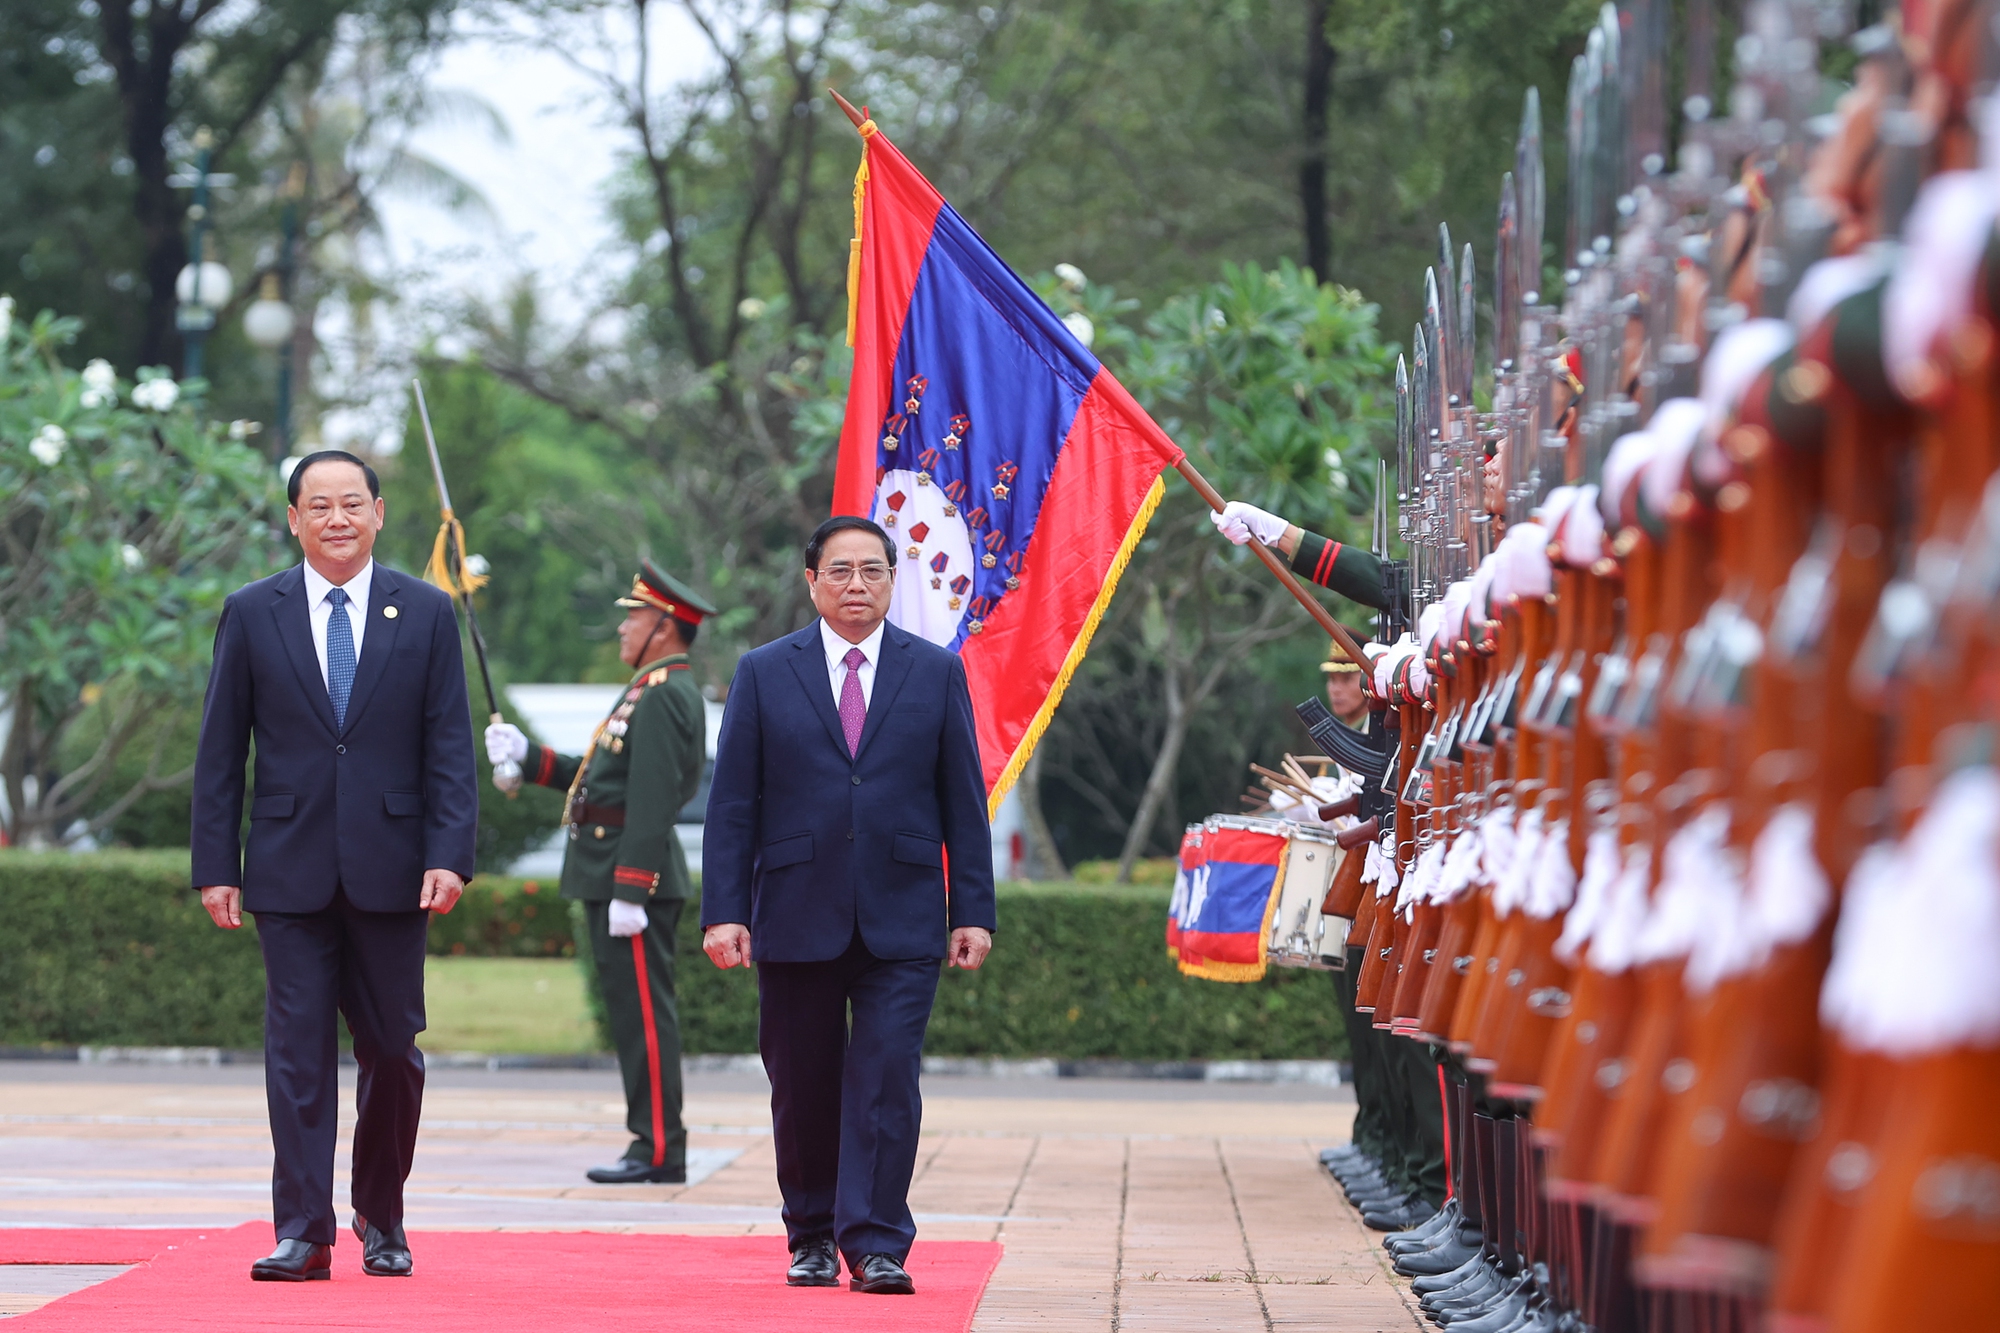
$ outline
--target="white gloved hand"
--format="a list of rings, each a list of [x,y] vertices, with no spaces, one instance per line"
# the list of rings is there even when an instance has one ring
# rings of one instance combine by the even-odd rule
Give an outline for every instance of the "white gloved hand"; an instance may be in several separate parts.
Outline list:
[[[528,742],[524,733],[517,727],[507,722],[489,724],[483,736],[490,764],[497,766],[507,762],[521,763],[526,757],[528,752]]]
[[[1229,501],[1221,511],[1210,511],[1209,518],[1226,539],[1239,546],[1245,545],[1252,536],[1268,546],[1276,546],[1290,525],[1284,519],[1241,501]]]
[[[608,933],[613,937],[620,938],[638,935],[645,930],[649,922],[648,913],[643,905],[614,898],[609,904]]]

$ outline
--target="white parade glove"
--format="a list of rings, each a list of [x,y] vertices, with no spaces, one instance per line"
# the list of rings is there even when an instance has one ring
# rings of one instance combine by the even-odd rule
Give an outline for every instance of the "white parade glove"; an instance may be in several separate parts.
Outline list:
[[[1209,517],[1225,538],[1237,545],[1245,545],[1252,536],[1268,546],[1275,546],[1285,534],[1289,524],[1282,518],[1240,501],[1229,501],[1221,511],[1211,511]]]
[[[528,752],[528,742],[524,733],[517,727],[507,722],[489,724],[483,735],[490,764],[497,766],[507,762],[521,763],[526,757]]]
[[[615,899],[609,903],[608,932],[612,937],[622,938],[638,935],[646,929],[649,921],[648,913],[643,905]]]

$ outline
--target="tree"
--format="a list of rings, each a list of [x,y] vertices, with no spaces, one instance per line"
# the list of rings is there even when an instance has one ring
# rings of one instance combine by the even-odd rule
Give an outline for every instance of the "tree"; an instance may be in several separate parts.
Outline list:
[[[1376,335],[1377,310],[1352,292],[1321,284],[1288,260],[1275,269],[1227,265],[1222,280],[1166,303],[1146,321],[1144,335],[1131,336],[1114,326],[1099,344],[1131,389],[1206,476],[1227,478],[1231,493],[1337,538],[1351,538],[1355,516],[1372,512],[1373,470],[1388,415],[1386,393],[1390,353]],[[1159,691],[1160,717],[1156,752],[1121,849],[1119,876],[1128,879],[1170,797],[1194,715],[1259,647],[1301,634],[1302,618],[1290,596],[1260,567],[1218,538],[1198,497],[1176,486],[1154,519],[1127,578],[1137,575],[1138,598],[1121,598],[1127,651],[1143,651],[1147,678]],[[1087,292],[1081,307],[1107,309]]]
[[[77,323],[43,312],[26,331],[11,326],[11,302],[0,303],[0,477],[0,675],[9,726],[0,761],[9,839],[36,847],[107,827],[144,794],[186,782],[191,772],[173,745],[176,720],[199,703],[222,599],[243,582],[269,572],[279,556],[272,516],[281,502],[264,459],[199,413],[170,378],[119,381],[107,363],[95,360],[80,373],[64,366],[59,351],[75,338]],[[154,747],[135,777],[126,769],[121,791],[108,788],[128,747],[145,737]]]
[[[196,127],[212,126],[215,143],[213,170],[254,176],[261,166],[250,151],[271,105],[295,74],[315,69],[346,25],[359,25],[402,59],[439,39],[454,0],[262,0],[253,4],[226,4],[219,0],[12,0],[0,9],[0,61],[12,77],[7,95],[0,97],[0,174],[26,185],[0,206],[0,260],[18,265],[27,308],[46,304],[72,310],[85,319],[88,351],[127,366],[158,364],[177,358],[174,281],[187,259],[185,204],[173,180],[190,159]]]

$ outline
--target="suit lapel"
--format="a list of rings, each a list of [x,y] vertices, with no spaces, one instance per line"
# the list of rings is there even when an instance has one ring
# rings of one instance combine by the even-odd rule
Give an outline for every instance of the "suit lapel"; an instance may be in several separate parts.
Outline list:
[[[352,729],[386,670],[386,664],[394,649],[403,619],[402,578],[376,562],[372,578],[366,628],[346,716],[347,731]],[[395,608],[396,615],[387,614],[388,608]]]
[[[847,752],[845,738],[832,697],[832,685],[817,621],[793,637],[792,664],[806,696],[825,727],[830,738],[844,756]]]
[[[278,633],[306,695],[329,734],[337,734],[330,697],[320,669],[311,631],[310,614],[301,568],[293,568],[279,577],[270,607]]]
[[[879,660],[875,667],[874,680],[863,730],[855,755],[856,760],[865,752],[873,737],[882,729],[886,718],[912,667],[912,656],[908,649],[909,640],[906,634],[892,625],[885,629]]]

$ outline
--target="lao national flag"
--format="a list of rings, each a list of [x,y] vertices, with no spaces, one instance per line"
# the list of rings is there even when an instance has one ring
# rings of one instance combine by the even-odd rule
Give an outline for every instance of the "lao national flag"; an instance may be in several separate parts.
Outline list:
[[[1226,826],[1207,829],[1203,839],[1202,866],[1190,876],[1190,891],[1180,919],[1181,972],[1214,980],[1244,982],[1260,980],[1266,971],[1269,918],[1280,891],[1288,842],[1283,835]]]
[[[1179,855],[1166,926],[1166,949],[1169,957],[1178,960],[1184,959],[1182,946],[1184,932],[1192,924],[1195,887],[1205,864],[1204,844],[1205,828],[1204,824],[1190,824],[1185,831]]]
[[[850,267],[849,339],[856,353],[839,451],[832,511],[869,516],[888,530],[900,551],[890,620],[961,654],[967,671],[991,805],[995,808],[1024,765],[1077,666],[1164,488],[1159,474],[1183,454],[1045,304],[984,242],[868,120],[861,127],[865,154],[856,182],[857,237]]]

